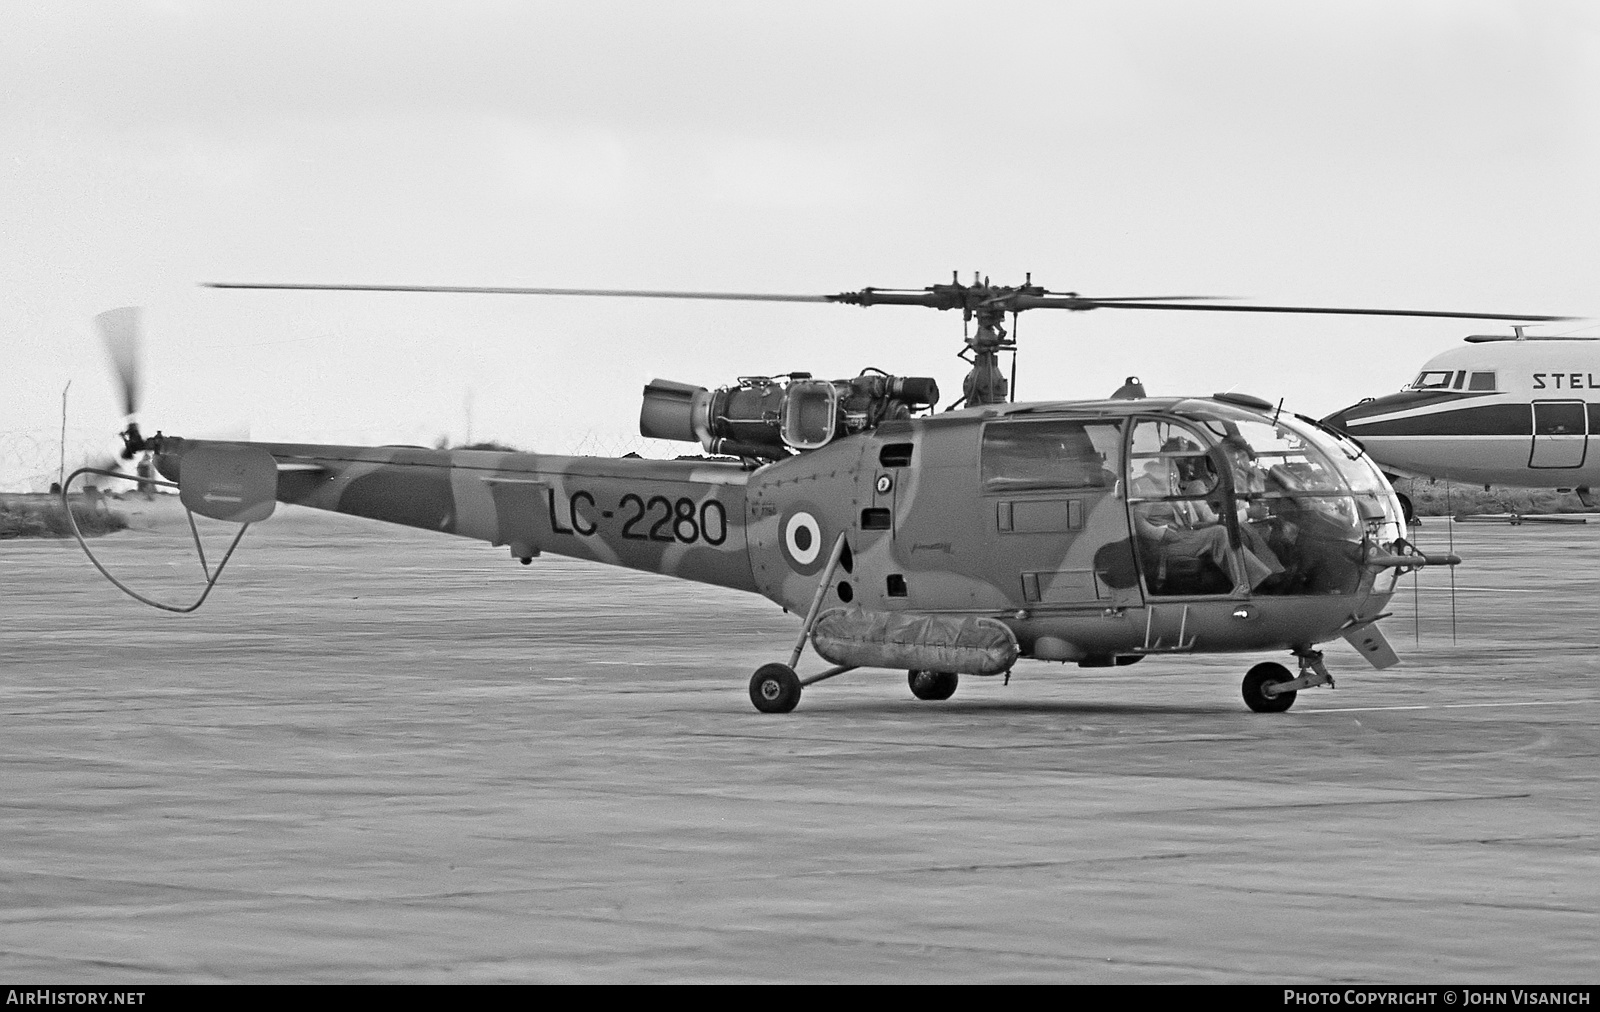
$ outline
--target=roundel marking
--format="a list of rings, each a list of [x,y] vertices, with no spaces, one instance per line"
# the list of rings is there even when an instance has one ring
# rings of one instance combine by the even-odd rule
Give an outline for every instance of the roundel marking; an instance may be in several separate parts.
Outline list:
[[[819,522],[809,511],[797,510],[784,518],[781,530],[781,548],[786,559],[795,570],[808,575],[820,568],[823,544],[822,532]]]
[[[878,494],[885,495],[889,493],[893,487],[893,478],[889,475],[885,474],[879,476],[876,481],[875,487]]]

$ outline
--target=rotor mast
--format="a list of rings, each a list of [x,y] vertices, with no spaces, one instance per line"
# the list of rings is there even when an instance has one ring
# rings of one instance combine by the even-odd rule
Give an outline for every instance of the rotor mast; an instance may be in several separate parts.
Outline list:
[[[1007,403],[1011,387],[1000,365],[1000,352],[1010,351],[1015,354],[1016,344],[1004,325],[1005,316],[1029,307],[1028,300],[1045,297],[1047,290],[1032,284],[1030,272],[1022,286],[996,286],[975,271],[971,285],[961,283],[958,272],[953,272],[951,283],[931,286],[919,291],[889,290],[870,288],[829,297],[829,301],[861,306],[884,305],[914,305],[943,310],[961,309],[964,322],[973,326],[965,332],[965,347],[959,356],[972,365],[963,382],[963,397],[958,403],[973,406]]]
[[[999,352],[1009,350],[1015,355],[1016,346],[1004,326],[1004,318],[1011,301],[1010,296],[1026,292],[1031,288],[1031,273],[1021,288],[993,289],[985,277],[981,288],[975,271],[973,286],[966,290],[969,296],[974,296],[964,308],[964,320],[975,322],[976,326],[966,338],[967,349],[971,354],[972,367],[963,381],[963,403],[970,406],[1006,403],[1009,398],[1010,385],[999,365]],[[1040,288],[1036,294],[1044,294]]]

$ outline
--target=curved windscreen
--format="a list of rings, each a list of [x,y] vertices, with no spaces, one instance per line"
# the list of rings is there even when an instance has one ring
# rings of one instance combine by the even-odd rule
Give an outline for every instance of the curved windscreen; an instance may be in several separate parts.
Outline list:
[[[1145,472],[1130,474],[1130,499],[1142,552],[1153,562],[1145,568],[1152,593],[1354,594],[1360,588],[1369,540],[1388,545],[1401,535],[1399,506],[1381,473],[1358,446],[1291,415],[1269,419],[1231,406],[1208,404],[1190,417],[1191,432],[1186,436],[1170,422],[1152,419],[1135,425],[1129,465]],[[1231,555],[1221,551],[1219,529],[1227,531]],[[1172,572],[1193,569],[1194,577],[1174,581]],[[1379,590],[1393,589],[1393,571],[1387,571],[1387,584]]]

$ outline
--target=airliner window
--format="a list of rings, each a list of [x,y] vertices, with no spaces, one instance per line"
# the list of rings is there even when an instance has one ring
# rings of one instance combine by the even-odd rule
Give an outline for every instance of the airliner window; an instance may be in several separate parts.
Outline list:
[[[1535,403],[1534,407],[1535,435],[1582,435],[1586,432],[1585,419],[1585,406],[1583,402],[1563,402],[1559,403]]]
[[[1495,372],[1473,372],[1470,377],[1468,389],[1472,391],[1493,391],[1497,389]]]
[[[1413,385],[1413,389],[1427,389],[1448,388],[1455,374],[1454,371],[1425,371],[1418,376]]]
[[[1114,422],[1071,420],[993,422],[985,428],[982,445],[982,472],[985,491],[1009,491],[1041,488],[1112,488],[1120,471],[1120,427]]]

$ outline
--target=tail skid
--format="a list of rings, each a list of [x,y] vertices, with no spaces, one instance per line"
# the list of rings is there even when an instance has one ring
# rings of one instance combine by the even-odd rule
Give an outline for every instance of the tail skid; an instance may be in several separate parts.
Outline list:
[[[189,605],[174,605],[155,600],[134,590],[110,572],[90,548],[79,527],[68,497],[73,481],[81,475],[90,474],[130,481],[138,481],[143,485],[179,489],[181,498],[184,492],[177,483],[153,478],[132,478],[119,472],[98,468],[80,468],[67,477],[61,488],[60,496],[67,520],[74,537],[90,562],[114,586],[128,596],[153,608],[181,614],[193,613],[205,602],[216,585],[252,521],[244,521],[213,572],[208,565],[198,528],[193,519],[195,512],[185,499],[186,513],[205,582],[197,599]]]

